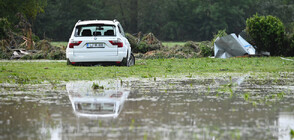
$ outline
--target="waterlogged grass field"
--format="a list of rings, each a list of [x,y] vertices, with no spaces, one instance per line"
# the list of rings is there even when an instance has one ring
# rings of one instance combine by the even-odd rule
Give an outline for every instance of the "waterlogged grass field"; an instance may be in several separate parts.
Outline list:
[[[59,137],[71,139],[129,139],[215,139],[223,140],[232,139],[244,140],[251,139],[292,139],[294,127],[294,66],[293,57],[286,60],[279,57],[269,57],[265,58],[236,58],[224,59],[204,58],[182,59],[144,59],[138,60],[135,66],[129,67],[107,66],[68,66],[65,61],[36,60],[32,61],[10,61],[4,60],[0,61],[0,115],[0,122],[4,122],[0,126],[0,139],[39,139],[53,139]],[[113,100],[120,109],[115,117],[97,117],[105,112],[108,116],[112,114],[108,111],[98,111],[104,106],[111,109],[110,105],[102,104]],[[19,133],[23,135],[14,135]]]
[[[132,77],[136,78],[177,77],[182,77],[191,78],[199,76],[228,73],[246,73],[250,72],[255,73],[269,73],[290,72],[294,72],[294,62],[281,59],[280,57],[268,57],[266,58],[237,58],[223,59],[205,58],[183,59],[157,59],[137,60],[135,66],[130,67],[108,66],[70,66],[66,65],[66,62],[32,62],[26,61],[22,62],[14,61],[6,61],[0,62],[0,83],[36,84],[46,82],[55,82],[77,80],[99,80],[113,78],[125,78]],[[293,60],[294,58],[287,58]]]

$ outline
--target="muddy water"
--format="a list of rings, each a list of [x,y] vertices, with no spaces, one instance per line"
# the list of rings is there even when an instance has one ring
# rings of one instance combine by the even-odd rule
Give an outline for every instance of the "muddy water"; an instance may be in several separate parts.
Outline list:
[[[270,75],[259,76],[250,74],[235,76],[223,76],[215,77],[163,79],[156,78],[144,79],[92,81],[78,81],[65,83],[57,85],[44,84],[40,85],[21,85],[1,84],[0,93],[0,139],[74,139],[78,140],[97,139],[245,139],[271,139],[286,140],[290,139],[290,130],[294,128],[294,73],[281,73],[274,76]],[[96,86],[93,90],[93,82]]]

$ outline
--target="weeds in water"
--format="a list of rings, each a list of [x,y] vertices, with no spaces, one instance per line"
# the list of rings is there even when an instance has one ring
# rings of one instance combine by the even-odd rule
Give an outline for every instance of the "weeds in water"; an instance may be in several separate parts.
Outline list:
[[[135,121],[136,120],[132,119],[129,129],[130,130],[132,131],[134,128]]]
[[[193,76],[190,72],[189,75],[185,76],[188,78],[192,78]]]
[[[148,140],[148,135],[145,131],[144,135],[143,140]]]
[[[235,131],[231,132],[231,138],[235,140],[240,140],[241,138],[241,134],[240,130],[236,129],[238,130],[233,130]]]
[[[257,104],[261,104],[272,105],[270,104],[275,103],[283,99],[286,94],[283,90],[282,92],[276,93],[270,93],[262,98],[251,98],[254,94],[249,93],[245,93],[241,95],[243,99],[247,102],[253,104],[251,105],[256,106]]]
[[[250,95],[250,93],[245,93],[244,95],[244,99],[245,101],[249,101]]]
[[[290,133],[291,139],[293,139],[294,137],[294,130],[292,129],[291,128]]]
[[[279,92],[281,93],[277,93],[277,97],[280,99],[282,99],[284,97],[285,93],[283,92]]]
[[[207,89],[207,93],[209,94],[211,90],[210,86],[208,86]]]
[[[92,89],[96,90],[97,89],[104,89],[104,86],[99,86],[99,84],[95,83],[92,84]]]
[[[98,122],[99,127],[102,127],[102,121],[100,119]]]
[[[223,93],[229,93],[230,94],[230,98],[233,97],[234,94],[233,89],[233,84],[231,81],[229,84],[223,85],[219,88],[218,89],[217,91]]]

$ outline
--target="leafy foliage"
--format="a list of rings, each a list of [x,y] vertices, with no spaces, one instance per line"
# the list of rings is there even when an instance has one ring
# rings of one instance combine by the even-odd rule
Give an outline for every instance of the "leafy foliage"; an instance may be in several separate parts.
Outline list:
[[[221,29],[226,29],[230,32],[240,32],[245,26],[245,19],[250,16],[246,13],[254,3],[254,0],[240,1],[236,0],[222,1],[183,0],[159,0],[155,1],[143,0],[118,0],[98,1],[86,0],[82,2],[77,0],[68,1],[64,0],[59,1],[53,0],[49,0],[48,5],[45,9],[45,13],[39,15],[34,25],[34,32],[42,38],[48,37],[58,41],[67,40],[75,23],[79,20],[96,19],[118,19],[122,24],[126,31],[130,33],[136,33],[141,32],[146,33],[153,32],[160,40],[193,40],[197,41],[202,40],[210,40],[214,33]]]
[[[27,19],[34,19],[39,13],[44,12],[44,8],[46,5],[47,4],[47,0],[31,0],[27,1],[19,0],[0,0],[0,17],[6,17],[10,20],[12,21],[16,21],[16,14],[19,13],[23,14]]]
[[[252,17],[248,19],[247,18],[246,24],[247,22],[247,27],[246,29],[256,44],[258,51],[268,51],[273,55],[281,55],[283,51],[285,51],[286,47],[285,49],[283,45],[284,40],[285,28],[282,22],[277,18],[273,16],[258,16],[257,14]]]
[[[204,57],[213,56],[214,50],[213,51],[213,46],[209,44],[211,43],[209,42],[201,42],[199,45],[201,51],[201,55]]]
[[[42,39],[52,39],[56,41],[67,41],[74,25],[78,20],[101,19],[116,19],[120,21],[126,31],[133,34],[140,32],[146,33],[153,32],[160,40],[173,41],[182,41],[191,40],[195,41],[210,40],[218,30],[225,29],[229,33],[233,32],[238,33],[244,29],[246,25],[246,19],[256,13],[263,15],[273,15],[280,18],[285,25],[286,31],[292,33],[294,30],[293,26],[294,10],[294,0],[248,0],[244,1],[234,0],[219,1],[189,0],[109,0],[86,0],[82,1],[78,0],[32,0],[28,1],[14,0],[0,0],[0,18],[7,18],[9,22],[14,26],[17,22],[16,14],[21,13],[28,19],[33,26],[33,32]]]
[[[139,36],[138,38],[128,33],[127,32],[126,36],[128,39],[130,43],[132,50],[132,52],[137,53],[145,53],[149,51],[160,49],[162,47],[162,43],[151,33],[144,35],[141,40]]]
[[[10,31],[10,25],[11,27],[10,23],[7,18],[0,18],[0,39],[3,39],[7,37],[8,36],[7,33],[8,32]]]

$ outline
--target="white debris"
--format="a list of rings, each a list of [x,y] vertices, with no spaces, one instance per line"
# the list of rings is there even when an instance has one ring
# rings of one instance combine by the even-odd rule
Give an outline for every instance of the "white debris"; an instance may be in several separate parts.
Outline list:
[[[214,54],[216,58],[226,58],[239,56],[250,55],[255,55],[256,53],[255,49],[253,46],[240,36],[238,37],[234,33],[229,35],[219,38],[218,37],[214,43]]]

